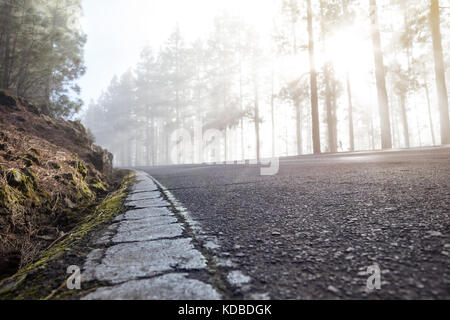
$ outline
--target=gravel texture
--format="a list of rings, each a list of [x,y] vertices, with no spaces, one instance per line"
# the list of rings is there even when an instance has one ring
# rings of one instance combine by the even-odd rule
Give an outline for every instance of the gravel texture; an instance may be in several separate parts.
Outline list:
[[[222,263],[235,266],[252,280],[244,292],[234,291],[235,297],[269,297],[275,299],[382,299],[450,298],[450,147],[406,151],[294,157],[281,160],[279,174],[272,176],[261,176],[258,166],[244,165],[200,165],[148,168],[144,169],[165,186],[188,210],[193,219],[201,224],[204,233],[214,237],[220,246],[218,255]],[[378,264],[381,270],[381,290],[367,290],[367,267]]]

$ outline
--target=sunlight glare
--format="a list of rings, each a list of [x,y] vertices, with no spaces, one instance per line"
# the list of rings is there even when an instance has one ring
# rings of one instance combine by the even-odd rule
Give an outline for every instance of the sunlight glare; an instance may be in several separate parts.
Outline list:
[[[353,29],[341,29],[332,36],[327,43],[327,46],[325,52],[325,59],[332,62],[336,72],[342,74],[346,72],[355,73],[359,73],[366,70],[370,67],[371,60],[370,59],[372,52],[371,44],[365,36]]]

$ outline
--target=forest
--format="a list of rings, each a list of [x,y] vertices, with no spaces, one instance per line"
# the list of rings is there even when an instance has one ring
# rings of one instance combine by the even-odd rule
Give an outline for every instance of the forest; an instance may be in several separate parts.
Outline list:
[[[444,75],[450,64],[442,58],[449,41],[442,37],[440,29],[448,30],[449,16],[439,12],[438,1],[387,1],[300,1],[288,0],[276,2],[278,10],[274,12],[271,35],[262,35],[241,18],[222,12],[215,17],[213,29],[207,37],[187,44],[183,37],[183,31],[176,27],[164,46],[158,50],[151,48],[143,49],[140,62],[120,77],[115,77],[98,101],[90,103],[85,122],[100,142],[114,152],[117,165],[156,165],[172,163],[170,156],[170,133],[181,127],[193,131],[195,121],[201,121],[203,128],[215,128],[223,133],[220,161],[314,153],[411,147],[449,143],[448,102]],[[175,159],[181,163],[190,163],[191,159]]]
[[[199,122],[202,130],[213,129],[221,133],[220,138],[212,137],[205,145],[216,139],[222,149],[205,158],[223,161],[297,155],[442,145],[450,144],[450,132],[446,75],[450,65],[448,59],[450,21],[444,1],[369,0],[365,1],[341,0],[273,0],[273,15],[268,32],[260,30],[242,17],[224,9],[216,14],[212,28],[194,41],[186,41],[182,28],[175,24],[171,35],[160,48],[146,47],[142,49],[140,61],[123,74],[115,76],[99,98],[89,102],[83,113],[77,80],[84,74],[83,48],[87,40],[79,24],[82,8],[80,0],[2,0],[0,27],[0,87],[49,107],[55,116],[81,117],[97,142],[114,153],[116,166],[175,164],[194,162],[194,156],[184,154],[173,159],[170,154],[173,146],[182,144],[182,139],[173,138],[174,131],[182,128],[193,133]]]
[[[68,117],[78,112],[82,106],[82,102],[79,96],[80,88],[75,81],[84,74],[85,70],[83,54],[83,48],[87,38],[80,27],[79,20],[82,13],[81,0],[0,0],[0,88],[38,104],[46,106],[55,117]]]
[[[280,300],[441,300],[450,298],[450,121],[448,89],[450,85],[450,0],[0,0],[0,300],[157,300],[175,300],[161,311],[169,316],[189,315],[190,301],[214,301],[205,317],[224,318],[230,302],[244,300],[247,310],[233,314],[253,316],[252,301],[262,307]],[[274,315],[287,309],[273,306]]]

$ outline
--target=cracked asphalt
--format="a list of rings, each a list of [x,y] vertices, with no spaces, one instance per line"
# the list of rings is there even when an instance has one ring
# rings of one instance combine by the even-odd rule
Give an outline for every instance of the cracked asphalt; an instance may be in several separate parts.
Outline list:
[[[82,298],[86,300],[168,300],[202,300],[221,299],[220,295],[212,285],[208,283],[207,261],[201,252],[194,247],[193,239],[185,233],[183,223],[171,208],[171,203],[164,199],[163,195],[151,178],[143,172],[136,172],[137,182],[125,201],[129,210],[116,218],[114,223],[94,238],[92,245],[97,248],[89,253],[83,267],[82,279],[87,282],[94,281],[102,283],[101,287]]]
[[[147,168],[140,168],[155,177],[187,210],[192,219],[200,225],[205,239],[215,239],[212,244],[199,238],[205,248],[213,248],[222,270],[237,269],[251,281],[249,285],[229,289],[232,298],[308,299],[450,299],[450,273],[449,269],[450,239],[450,147],[400,151],[295,157],[281,159],[279,174],[272,176],[261,176],[257,165],[190,165]],[[381,271],[381,289],[370,291],[366,286],[368,276],[365,271],[373,264],[379,264]]]

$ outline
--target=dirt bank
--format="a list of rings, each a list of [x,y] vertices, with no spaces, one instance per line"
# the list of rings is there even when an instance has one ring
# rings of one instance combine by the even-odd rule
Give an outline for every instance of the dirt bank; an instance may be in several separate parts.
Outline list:
[[[20,98],[12,96],[0,90],[0,279],[13,274],[20,268],[29,264],[44,250],[62,238],[90,213],[112,188],[112,155],[94,144],[89,134],[79,121],[68,121],[50,117],[45,107],[35,106]]]

